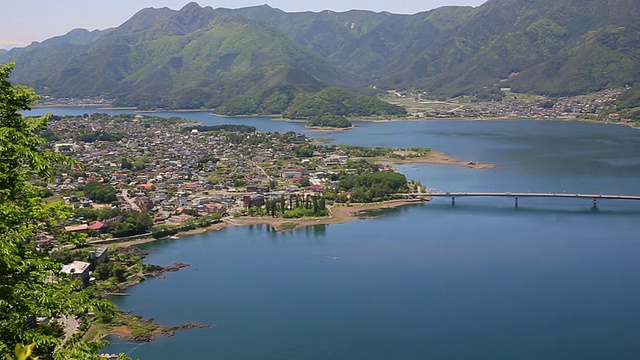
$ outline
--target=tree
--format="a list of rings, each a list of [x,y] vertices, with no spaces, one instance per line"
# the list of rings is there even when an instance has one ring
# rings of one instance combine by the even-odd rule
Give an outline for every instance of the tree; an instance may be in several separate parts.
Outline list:
[[[34,317],[51,317],[57,315],[80,315],[91,310],[114,311],[114,306],[105,301],[90,299],[88,293],[76,290],[79,284],[66,277],[56,276],[56,281],[50,281],[51,277],[59,274],[60,264],[53,261],[46,252],[32,250],[37,231],[55,232],[58,224],[71,215],[70,209],[61,203],[45,204],[41,200],[42,189],[30,183],[34,180],[52,181],[56,165],[73,165],[72,161],[64,156],[45,149],[47,141],[37,134],[45,128],[50,115],[34,118],[25,118],[19,111],[28,110],[38,97],[31,89],[11,84],[7,79],[14,65],[0,65],[0,354],[11,352],[16,344],[35,344],[34,354],[44,358],[71,359],[77,354],[83,354],[79,358],[94,359],[101,344],[76,342],[64,348],[52,349],[63,341],[60,337],[30,325]]]
[[[309,177],[304,177],[300,179],[299,184],[300,187],[307,187],[311,186],[311,185]]]
[[[105,262],[96,266],[93,275],[97,280],[108,280],[111,275],[112,262]]]
[[[100,183],[95,181],[92,181],[87,183],[84,187],[84,192],[87,197],[97,202],[102,203],[110,203],[117,200],[117,196],[116,191],[112,186]]]
[[[112,274],[119,282],[123,282],[126,281],[126,269],[121,265],[119,264],[112,267]]]
[[[109,230],[114,237],[122,237],[143,234],[149,232],[153,225],[153,220],[147,212],[128,211],[123,213],[120,220],[109,223]]]

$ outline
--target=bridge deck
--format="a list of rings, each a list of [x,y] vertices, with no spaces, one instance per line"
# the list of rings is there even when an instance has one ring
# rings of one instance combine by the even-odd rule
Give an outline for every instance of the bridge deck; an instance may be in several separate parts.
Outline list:
[[[570,193],[553,193],[531,192],[429,192],[427,193],[414,193],[406,194],[404,195],[419,196],[446,197],[499,197],[522,198],[529,197],[554,198],[575,198],[598,199],[610,199],[633,200],[640,200],[640,195],[625,195],[603,194],[592,194]]]

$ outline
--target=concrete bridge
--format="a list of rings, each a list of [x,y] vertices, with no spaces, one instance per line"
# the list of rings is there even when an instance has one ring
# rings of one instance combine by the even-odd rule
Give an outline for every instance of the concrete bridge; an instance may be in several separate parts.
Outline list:
[[[461,197],[507,197],[515,199],[515,206],[518,207],[519,198],[576,198],[591,199],[594,210],[597,209],[597,201],[601,199],[620,200],[640,200],[640,195],[624,195],[602,194],[563,193],[526,192],[427,192],[425,193],[415,193],[403,194],[403,195],[416,197],[420,196],[441,197],[450,197],[452,200],[452,205],[455,205],[456,198]]]

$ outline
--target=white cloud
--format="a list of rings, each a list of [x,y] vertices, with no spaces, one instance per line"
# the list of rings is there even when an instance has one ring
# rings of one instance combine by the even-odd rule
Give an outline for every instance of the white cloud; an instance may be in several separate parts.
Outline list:
[[[10,40],[0,39],[0,48],[6,49],[10,49],[14,47],[22,47],[28,45],[28,44],[22,42]]]

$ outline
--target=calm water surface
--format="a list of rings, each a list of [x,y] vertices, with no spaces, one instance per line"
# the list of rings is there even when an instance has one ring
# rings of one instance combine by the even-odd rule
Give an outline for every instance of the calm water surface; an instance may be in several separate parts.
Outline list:
[[[172,325],[195,321],[214,326],[209,329],[185,331],[149,344],[115,343],[104,351],[123,352],[140,359],[570,359],[640,359],[640,311],[636,310],[640,300],[640,249],[639,230],[640,204],[632,201],[601,201],[599,211],[590,210],[590,201],[577,199],[521,199],[517,210],[510,199],[459,199],[454,208],[446,198],[428,204],[378,212],[378,218],[277,233],[264,226],[230,227],[222,231],[149,244],[151,263],[187,262],[193,265],[163,279],[152,279],[130,290],[131,296],[114,299],[121,308]],[[342,144],[403,147],[428,146],[465,160],[496,163],[496,169],[478,170],[442,165],[403,165],[398,168],[410,178],[442,191],[535,191],[638,194],[640,174],[640,132],[631,128],[583,123],[532,121],[453,121],[358,123],[355,130],[330,134],[306,133],[302,125],[260,118],[220,119],[201,113],[182,113],[178,115],[208,123],[247,123],[266,131],[299,131],[311,136],[330,137]]]

